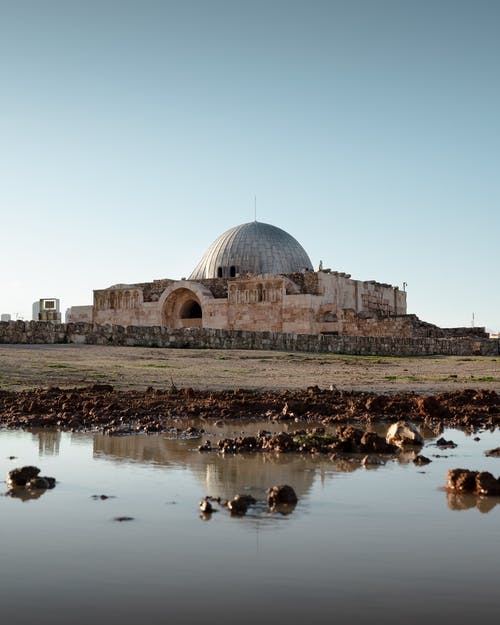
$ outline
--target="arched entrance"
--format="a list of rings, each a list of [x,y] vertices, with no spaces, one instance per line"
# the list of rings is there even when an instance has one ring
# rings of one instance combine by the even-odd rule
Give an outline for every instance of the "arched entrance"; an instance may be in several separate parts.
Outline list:
[[[203,320],[203,310],[199,299],[195,293],[191,290],[186,288],[178,288],[171,292],[165,300],[162,311],[162,324],[171,328],[201,328]]]
[[[185,302],[182,306],[180,310],[180,319],[202,319],[202,310],[200,305],[197,300],[192,299]]]

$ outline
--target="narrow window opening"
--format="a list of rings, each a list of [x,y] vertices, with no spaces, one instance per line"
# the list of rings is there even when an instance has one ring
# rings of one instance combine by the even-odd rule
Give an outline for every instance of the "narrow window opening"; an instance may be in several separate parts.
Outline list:
[[[217,270],[217,276],[218,278],[222,278],[223,274],[223,272],[222,267],[218,267]]]
[[[236,275],[236,268],[235,266],[231,266],[230,269],[230,277],[235,277]]]

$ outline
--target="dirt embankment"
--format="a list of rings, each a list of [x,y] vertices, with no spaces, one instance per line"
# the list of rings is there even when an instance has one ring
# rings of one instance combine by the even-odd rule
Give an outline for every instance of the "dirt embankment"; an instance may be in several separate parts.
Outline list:
[[[137,432],[161,432],[170,430],[173,417],[207,420],[261,418],[280,421],[295,420],[333,424],[357,422],[367,424],[378,421],[395,422],[403,417],[437,430],[444,425],[468,428],[472,431],[481,428],[496,428],[500,423],[500,396],[494,391],[471,389],[424,396],[419,396],[409,391],[390,395],[361,392],[321,389],[317,386],[302,390],[268,391],[259,392],[247,390],[206,391],[189,388],[161,390],[151,388],[145,391],[117,391],[108,385],[95,385],[87,388],[63,389],[53,388],[19,392],[0,391],[0,423],[8,427],[57,427],[70,430],[98,429],[107,433],[122,434]]]

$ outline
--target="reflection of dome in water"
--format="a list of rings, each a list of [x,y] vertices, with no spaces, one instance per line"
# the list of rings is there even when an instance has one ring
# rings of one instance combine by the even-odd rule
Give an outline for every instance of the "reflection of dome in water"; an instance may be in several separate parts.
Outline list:
[[[239,274],[285,274],[313,270],[312,264],[305,250],[296,239],[282,229],[272,225],[255,221],[234,227],[220,235],[208,249],[190,276],[189,280],[197,280],[209,278],[226,278],[233,277]]]

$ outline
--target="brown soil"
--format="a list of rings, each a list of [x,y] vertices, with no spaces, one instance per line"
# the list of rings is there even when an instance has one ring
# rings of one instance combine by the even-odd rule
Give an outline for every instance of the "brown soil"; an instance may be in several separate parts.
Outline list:
[[[324,424],[355,422],[368,423],[380,420],[392,422],[403,418],[418,422],[436,430],[444,424],[473,430],[482,427],[496,428],[500,423],[500,361],[494,358],[380,358],[245,351],[180,350],[82,346],[44,346],[0,346],[0,423],[8,427],[56,427],[73,430],[95,428],[111,433],[167,431],[172,426],[171,417],[199,418],[203,419],[264,418],[283,420],[320,421]]]

